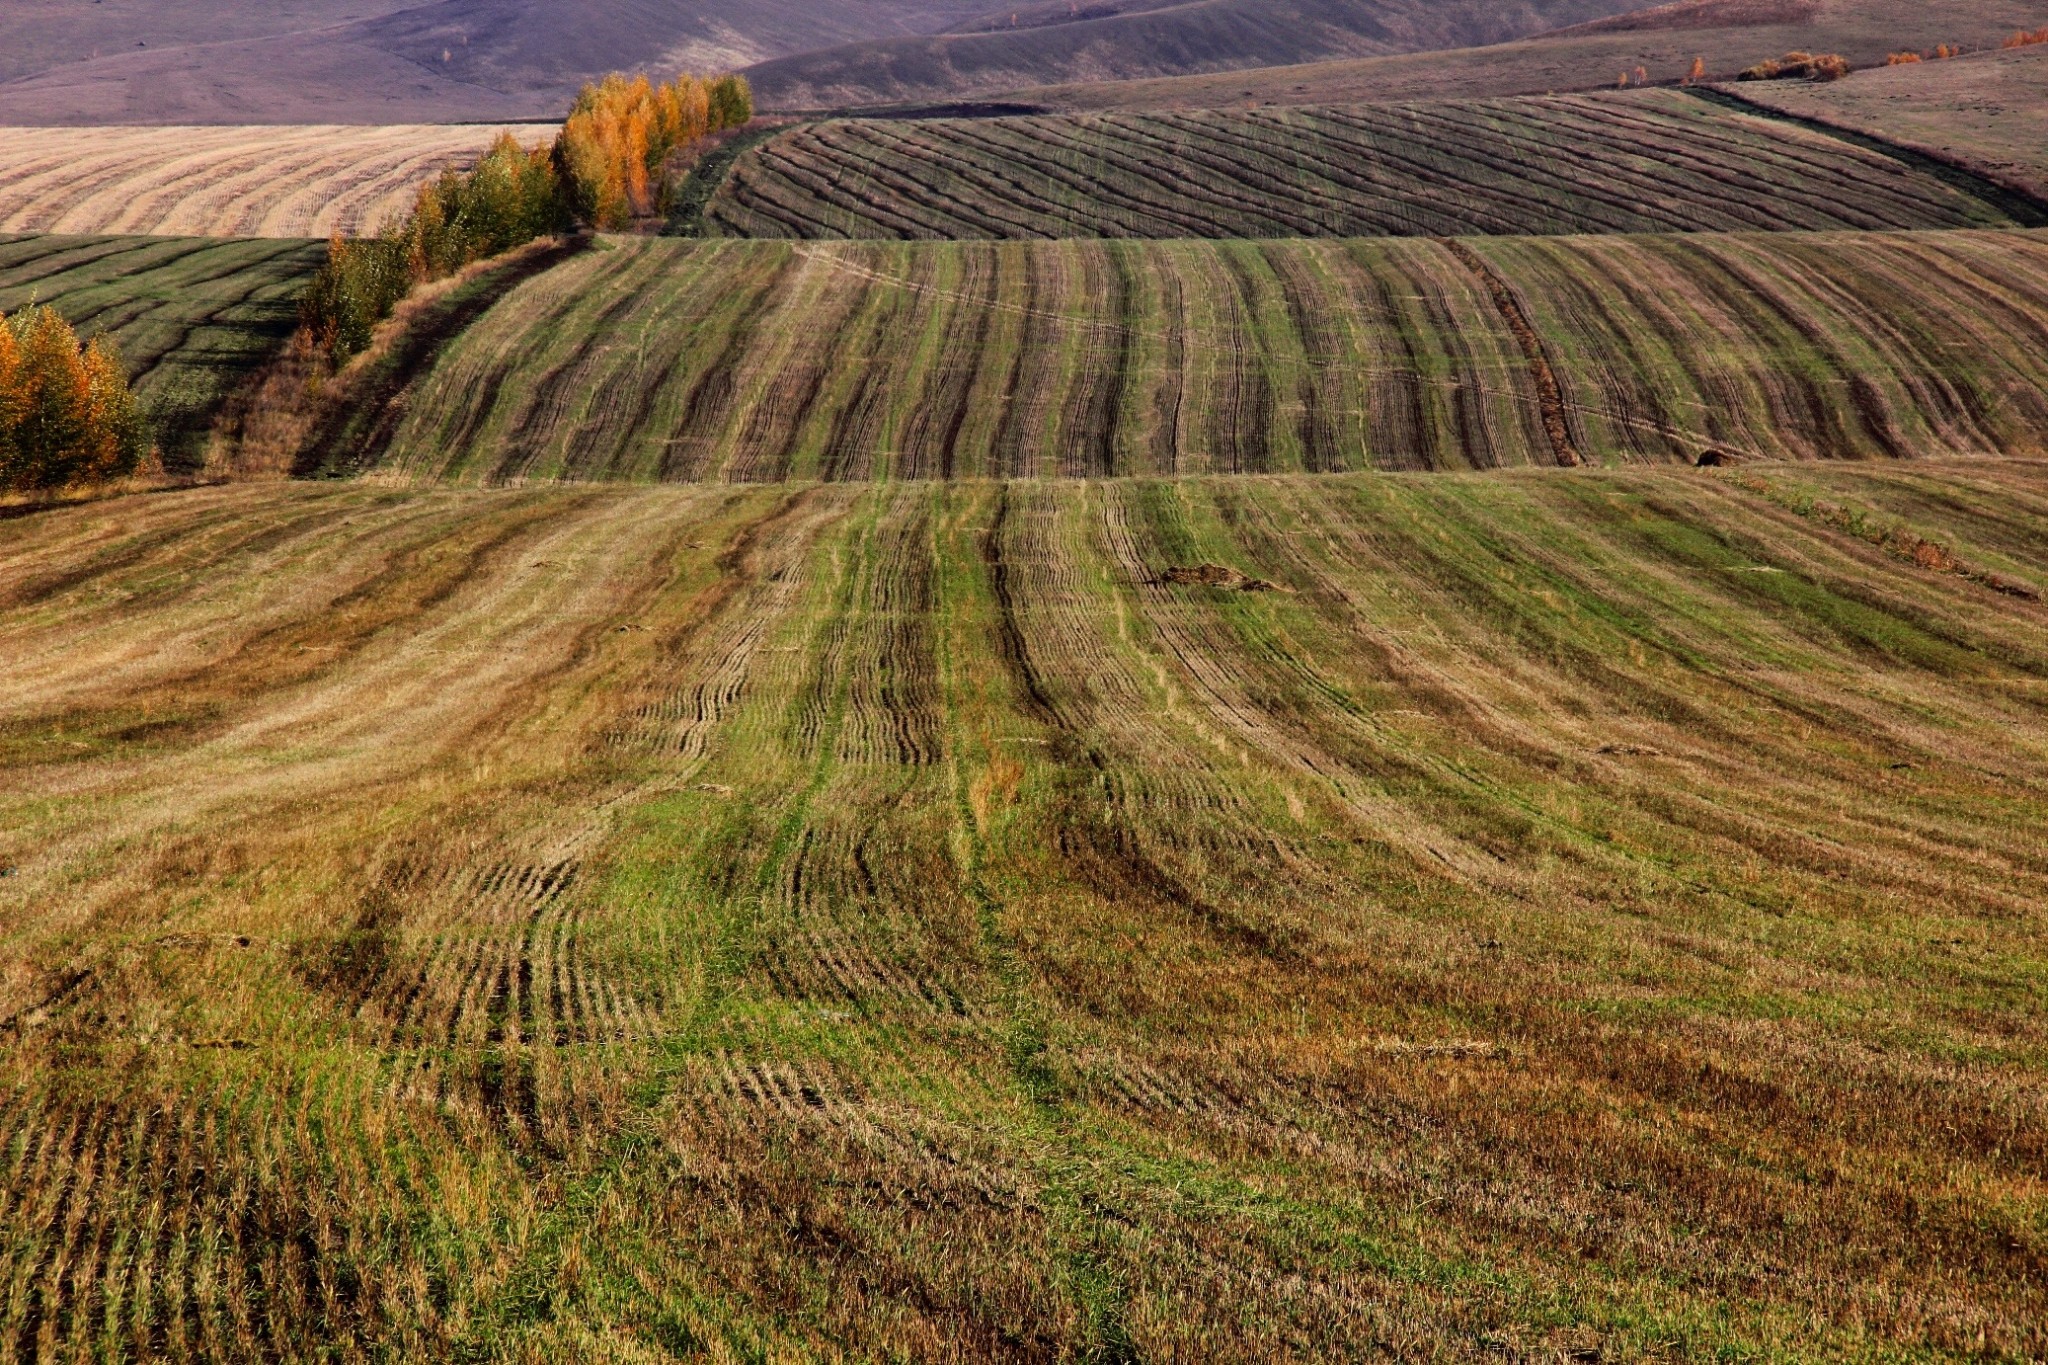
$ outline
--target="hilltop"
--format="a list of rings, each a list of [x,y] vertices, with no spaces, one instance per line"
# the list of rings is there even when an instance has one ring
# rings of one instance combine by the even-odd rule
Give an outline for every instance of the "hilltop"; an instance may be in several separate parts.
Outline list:
[[[1635,0],[1210,0],[1112,0],[1108,3],[1030,6],[935,35],[877,40],[768,61],[749,72],[766,105],[793,110],[916,100],[1060,81],[1112,81],[1498,43],[1635,8]]]
[[[776,56],[859,39],[933,31],[978,14],[987,0],[614,0],[566,5],[540,0],[443,0],[408,7],[397,0],[282,0],[255,13],[192,0],[119,0],[102,6],[27,0],[18,19],[10,0],[5,51],[0,53],[0,124],[418,122],[535,118],[556,115],[580,83],[614,69],[652,65],[679,70],[726,70]]]
[[[2042,6],[2023,0],[1978,0],[1966,5],[1932,5],[1913,0],[1684,0],[1526,39],[1487,46],[1273,66],[1252,70],[1113,82],[1083,76],[996,93],[1006,100],[1047,110],[1216,108],[1242,104],[1319,105],[1372,101],[1534,94],[1613,87],[1623,72],[1659,83],[1677,82],[1701,58],[1710,77],[1725,78],[1758,61],[1796,49],[1837,52],[1859,67],[1881,65],[1892,51],[1959,45],[1969,50],[1993,49],[2015,30],[2041,24]]]

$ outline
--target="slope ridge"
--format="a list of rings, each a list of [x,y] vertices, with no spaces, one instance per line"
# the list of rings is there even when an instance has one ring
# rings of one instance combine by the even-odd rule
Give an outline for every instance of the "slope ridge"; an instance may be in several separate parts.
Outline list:
[[[1110,81],[1177,73],[1274,66],[1311,60],[1491,44],[1626,10],[1634,0],[1197,0],[1173,4],[1071,5],[1066,18],[1044,8],[1016,12],[1017,24],[983,22],[935,36],[871,41],[764,62],[749,71],[765,104],[784,108],[819,108],[911,100],[1063,80]]]

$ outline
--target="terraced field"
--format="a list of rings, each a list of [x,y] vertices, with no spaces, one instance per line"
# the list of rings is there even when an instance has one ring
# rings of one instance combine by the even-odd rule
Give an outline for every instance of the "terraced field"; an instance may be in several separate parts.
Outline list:
[[[1518,239],[1242,242],[846,243],[609,241],[510,292],[445,350],[392,414],[390,443],[331,473],[376,464],[384,477],[500,484],[535,479],[687,481],[1425,469],[1698,458],[1703,452],[1799,459],[1971,452],[2042,453],[2048,415],[2048,233],[2017,232]]]
[[[1817,131],[1730,110],[1678,90],[1621,94],[1324,108],[962,120],[838,120],[802,126],[741,157],[705,214],[708,232],[742,237],[1030,239],[1618,233],[1768,230],[1963,228],[2048,223],[2048,213],[1979,197],[1923,169]]]
[[[1990,460],[1949,465],[859,487],[397,491],[358,484],[234,486],[102,503],[8,521],[0,560],[0,1304],[9,1358],[881,1359],[998,1356],[1045,1359],[1676,1358],[2029,1358],[2048,1351],[2043,1195],[2048,979],[2048,606],[2017,593],[2048,584],[2048,465]],[[1166,571],[1206,563],[1271,582],[1265,592],[1180,583]]]
[[[297,300],[325,250],[316,242],[276,240],[227,242],[189,238],[36,236],[0,238],[0,312],[12,312],[34,301],[53,306],[85,334],[106,333],[117,342],[152,421],[167,462],[174,469],[190,466],[203,452],[209,422],[220,401],[253,370],[277,352],[297,324]]]
[[[405,125],[379,127],[333,126],[10,128],[0,140],[0,232],[303,238],[374,232],[389,219],[410,209],[418,188],[446,168],[467,165],[487,149],[500,130],[486,126]],[[542,141],[552,130],[520,129],[527,141]]]

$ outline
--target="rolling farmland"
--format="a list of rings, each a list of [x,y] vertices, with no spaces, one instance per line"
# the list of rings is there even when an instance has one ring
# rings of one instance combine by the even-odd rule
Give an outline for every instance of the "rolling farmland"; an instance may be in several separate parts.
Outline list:
[[[885,243],[609,241],[512,290],[456,339],[407,393],[389,444],[327,473],[377,466],[379,477],[497,484],[530,480],[725,481],[1424,469],[1696,459],[1710,448],[1749,458],[1803,459],[1967,453],[2042,454],[2048,398],[2048,233],[2010,232],[1515,239],[1237,242]],[[1520,335],[1491,295],[1496,281],[1519,300]],[[1547,392],[1531,354],[1554,375]]]
[[[1945,465],[893,486],[409,491],[345,484],[215,488],[38,513],[0,539],[0,1225],[8,1357],[774,1358],[1291,1359],[1560,1357],[2027,1358],[2048,1351],[2041,1214],[2048,789],[2048,607],[1844,528],[1898,525],[2013,583],[2048,584],[2048,465],[1985,460]],[[1267,592],[1164,582],[1167,569],[1209,561],[1271,583]]]
[[[484,126],[47,128],[8,129],[0,140],[0,232],[303,238],[372,233],[410,209],[419,187],[447,168],[465,166],[480,156],[501,131]],[[552,129],[517,129],[525,142],[544,141]]]
[[[1515,96],[1614,88],[1619,74],[1643,71],[1655,83],[1677,82],[1700,60],[1711,79],[1727,80],[1757,61],[1793,50],[1840,53],[1858,68],[1884,64],[1888,54],[1905,49],[1928,52],[1940,44],[1960,44],[1973,53],[1996,46],[2014,31],[2042,23],[2039,0],[1970,0],[1965,4],[1929,4],[1922,0],[1676,0],[1523,40],[1456,49],[1148,79],[1105,81],[1076,76],[1059,85],[1016,86],[987,97],[1064,111],[1244,108],[1249,104],[1309,106]]]
[[[1830,135],[1722,108],[1680,91],[1337,108],[931,121],[839,120],[800,127],[741,158],[705,213],[709,231],[736,236],[822,238],[1256,237],[1596,233],[1985,227],[2011,225],[2013,210],[1970,194],[1928,172]],[[2048,224],[2048,212],[2021,210],[2028,225]]]
[[[1978,53],[1958,59],[1915,63],[1856,72],[1845,81],[1817,84],[1792,82],[1744,84],[1739,93],[1746,99],[1802,117],[1867,133],[1947,159],[2048,202],[2048,44]]]
[[[222,399],[251,372],[279,350],[297,324],[297,299],[325,250],[313,242],[274,240],[224,242],[202,238],[37,236],[0,238],[0,312],[12,312],[34,301],[53,306],[84,334],[106,333],[118,344],[172,470],[189,468],[203,453],[208,424]]]

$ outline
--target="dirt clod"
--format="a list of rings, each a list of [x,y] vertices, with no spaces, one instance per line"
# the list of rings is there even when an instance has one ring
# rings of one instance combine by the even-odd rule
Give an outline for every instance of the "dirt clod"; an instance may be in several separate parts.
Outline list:
[[[1205,563],[1193,566],[1177,566],[1166,569],[1157,580],[1164,584],[1217,587],[1229,590],[1249,592],[1272,592],[1280,590],[1275,583],[1263,579],[1253,578],[1233,568],[1212,563]]]

